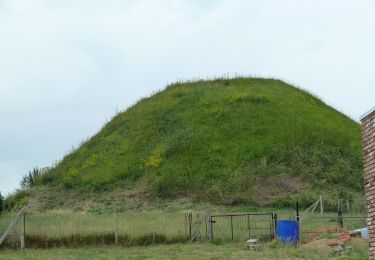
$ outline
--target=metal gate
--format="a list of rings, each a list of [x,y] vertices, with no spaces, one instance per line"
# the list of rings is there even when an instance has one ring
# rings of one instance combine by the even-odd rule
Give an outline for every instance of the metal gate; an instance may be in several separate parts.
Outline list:
[[[229,214],[213,215],[209,217],[208,221],[206,221],[206,234],[208,238],[215,239],[219,239],[237,241],[245,241],[250,238],[267,239],[273,239],[275,235],[275,226],[276,216],[272,213],[241,213],[239,214]]]

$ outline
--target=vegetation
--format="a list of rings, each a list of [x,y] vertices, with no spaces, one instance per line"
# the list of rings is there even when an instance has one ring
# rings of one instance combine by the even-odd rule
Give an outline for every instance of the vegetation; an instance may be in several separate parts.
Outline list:
[[[1,193],[0,191],[0,214],[3,212],[4,208],[4,198]]]
[[[329,259],[368,259],[366,242],[354,241],[349,244],[352,248],[348,255],[336,258],[333,250],[329,248],[311,247],[300,247],[284,246],[274,242],[267,243],[263,245],[263,249],[259,252],[251,251],[246,249],[243,243],[229,243],[218,245],[210,243],[194,243],[166,245],[156,245],[145,247],[134,247],[130,248],[116,247],[89,247],[82,249],[61,249],[39,250],[12,251],[8,250],[1,252],[0,259],[5,259],[9,260],[16,259],[79,259],[160,259],[255,259]]]
[[[302,206],[311,204],[320,193],[336,202],[337,197],[350,197],[363,191],[363,175],[361,157],[360,125],[306,92],[278,80],[253,78],[237,78],[229,80],[223,79],[172,84],[162,91],[150,97],[141,100],[124,112],[119,113],[94,136],[67,155],[56,165],[40,174],[33,171],[23,180],[23,190],[33,187],[50,187],[84,191],[91,190],[103,192],[121,184],[125,188],[141,187],[149,198],[169,198],[184,197],[228,205],[243,204],[261,206],[287,206],[298,198]]]
[[[20,185],[23,190],[31,188],[35,186],[43,173],[43,170],[38,168],[39,167],[34,167],[31,171],[21,179]]]
[[[27,190],[18,190],[12,194],[8,195],[5,199],[3,204],[6,211],[14,210],[18,210],[27,205],[29,197],[29,194]]]

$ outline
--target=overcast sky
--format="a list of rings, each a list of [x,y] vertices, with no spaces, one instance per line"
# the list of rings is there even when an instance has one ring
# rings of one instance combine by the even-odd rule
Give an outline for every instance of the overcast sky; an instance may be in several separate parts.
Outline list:
[[[7,193],[16,188],[22,175],[35,166],[49,166],[82,140],[94,134],[117,111],[126,108],[142,97],[164,88],[166,84],[181,79],[190,79],[239,74],[253,76],[276,77],[306,89],[319,96],[330,105],[357,120],[359,116],[375,105],[375,1],[371,0],[270,1],[264,0],[205,0],[178,0],[68,1],[0,0],[0,192]]]

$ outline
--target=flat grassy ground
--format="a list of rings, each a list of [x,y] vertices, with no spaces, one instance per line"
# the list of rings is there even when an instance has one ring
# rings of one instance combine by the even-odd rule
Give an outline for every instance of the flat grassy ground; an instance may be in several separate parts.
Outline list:
[[[349,243],[353,249],[347,256],[336,257],[333,250],[323,245],[294,247],[290,246],[283,246],[274,242],[263,244],[263,249],[259,252],[250,251],[246,249],[243,243],[228,243],[217,245],[210,243],[194,243],[165,245],[159,245],[143,247],[132,247],[128,248],[122,247],[100,247],[80,249],[61,249],[39,250],[11,251],[12,250],[0,251],[0,259],[91,259],[196,259],[291,259],[368,259],[367,250],[367,245],[366,241],[356,240]]]

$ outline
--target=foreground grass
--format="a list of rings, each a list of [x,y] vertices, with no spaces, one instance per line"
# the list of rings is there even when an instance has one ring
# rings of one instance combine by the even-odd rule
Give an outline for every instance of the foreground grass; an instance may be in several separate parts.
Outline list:
[[[159,245],[144,247],[134,247],[130,248],[118,247],[102,247],[78,249],[61,249],[39,250],[12,251],[8,250],[0,252],[0,259],[82,259],[333,259],[337,256],[335,256],[332,249],[325,247],[303,247],[283,246],[274,242],[263,244],[263,249],[259,252],[250,251],[246,249],[243,243],[229,243],[218,245],[210,243],[195,243],[167,245]],[[366,242],[360,241],[354,241],[349,244],[354,248],[349,255],[340,257],[338,259],[368,259]]]

